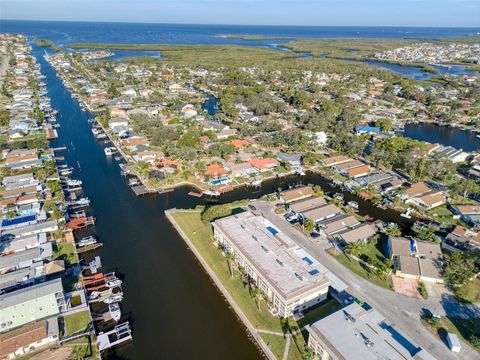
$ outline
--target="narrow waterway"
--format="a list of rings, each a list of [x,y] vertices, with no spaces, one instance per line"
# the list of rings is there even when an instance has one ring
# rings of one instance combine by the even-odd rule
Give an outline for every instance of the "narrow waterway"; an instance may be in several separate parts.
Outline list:
[[[97,217],[96,232],[104,246],[100,252],[105,271],[115,271],[123,278],[125,298],[122,304],[123,320],[129,320],[134,331],[134,342],[111,352],[108,357],[123,359],[196,359],[201,355],[201,359],[260,359],[261,355],[254,344],[250,341],[243,327],[180,238],[165,218],[164,210],[171,208],[190,208],[209,201],[186,195],[191,189],[182,188],[168,194],[135,197],[120,174],[120,170],[116,161],[105,157],[102,144],[95,139],[88,124],[91,115],[82,111],[76,101],[72,99],[53,69],[43,57],[44,50],[34,46],[34,52],[46,77],[48,94],[52,101],[52,106],[59,111],[59,138],[52,146],[67,146],[66,161],[75,169],[72,178],[82,179],[85,193],[92,201],[92,214]],[[261,189],[240,188],[220,198],[221,203],[244,198],[256,198],[277,189],[300,183],[321,185],[324,190],[330,192],[337,191],[322,178],[312,173],[302,177],[295,176],[263,182]],[[345,199],[358,201],[360,214],[398,223],[407,229],[413,221],[402,218],[394,210],[382,210],[346,192]]]
[[[87,121],[92,116],[81,111],[77,103],[72,99],[53,69],[43,58],[43,50],[34,47],[34,52],[46,77],[48,92],[53,107],[59,111],[59,138],[53,146],[67,145],[69,151],[64,154],[68,163],[75,168],[72,178],[82,179],[85,193],[92,201],[92,212],[97,218],[96,233],[104,244],[100,254],[106,271],[114,270],[123,278],[125,298],[122,304],[123,320],[130,320],[134,333],[134,342],[110,353],[110,358],[135,359],[195,359],[201,354],[204,359],[257,359],[262,358],[256,347],[248,338],[243,326],[236,318],[188,249],[164,217],[164,210],[172,207],[185,208],[194,206],[202,201],[187,195],[188,189],[183,189],[164,195],[136,198],[119,173],[119,168],[115,161],[107,160],[103,151],[103,146],[94,139]]]

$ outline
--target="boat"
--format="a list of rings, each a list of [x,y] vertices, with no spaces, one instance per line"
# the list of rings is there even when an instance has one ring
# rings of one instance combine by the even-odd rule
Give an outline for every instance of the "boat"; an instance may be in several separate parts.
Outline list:
[[[122,284],[122,280],[118,279],[115,274],[116,273],[112,272],[105,275],[105,284],[110,288],[116,287],[121,285]]]
[[[110,156],[112,155],[112,151],[109,147],[105,147],[107,148],[104,148],[104,152],[106,156]]]
[[[408,219],[411,219],[411,214],[412,214],[414,210],[413,208],[409,208],[407,209],[402,213],[399,215],[401,216]]]
[[[140,184],[139,180],[136,178],[131,178],[130,180],[129,178],[128,185],[131,186],[135,186]]]
[[[107,135],[103,133],[99,133],[97,136],[97,139],[106,139],[107,137]]]
[[[120,307],[119,302],[114,302],[110,304],[109,303],[108,309],[109,307],[109,312],[113,320],[117,322],[118,321],[120,320],[121,316],[121,311]]]
[[[480,134],[475,136],[477,137],[476,138],[480,139]]]
[[[338,200],[343,201],[344,197],[342,193],[336,193],[334,196],[335,199]]]
[[[117,302],[117,303],[123,300],[123,294],[121,293],[113,295],[112,295],[103,300],[104,303],[107,304],[111,304]]]
[[[92,132],[95,136],[96,135],[100,134],[100,130],[94,127],[92,127]]]
[[[81,247],[91,245],[96,243],[97,241],[97,239],[93,236],[88,236],[81,239],[77,242],[77,247]]]
[[[354,210],[358,210],[359,206],[357,202],[353,201],[349,201],[347,204],[348,207]]]

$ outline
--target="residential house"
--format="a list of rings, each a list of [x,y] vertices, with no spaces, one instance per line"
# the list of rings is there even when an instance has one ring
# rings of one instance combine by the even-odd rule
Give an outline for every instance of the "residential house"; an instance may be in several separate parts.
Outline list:
[[[308,198],[314,195],[314,192],[312,187],[308,186],[301,186],[303,187],[298,187],[286,190],[281,193],[281,200],[286,203],[288,203],[299,200],[303,199]]]

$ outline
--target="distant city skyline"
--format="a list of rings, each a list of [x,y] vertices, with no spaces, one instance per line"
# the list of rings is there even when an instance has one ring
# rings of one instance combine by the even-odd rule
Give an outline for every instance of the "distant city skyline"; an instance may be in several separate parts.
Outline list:
[[[0,0],[0,19],[33,20],[124,22],[247,25],[364,26],[449,27],[480,27],[480,0],[305,0],[293,1],[284,0],[135,0]]]

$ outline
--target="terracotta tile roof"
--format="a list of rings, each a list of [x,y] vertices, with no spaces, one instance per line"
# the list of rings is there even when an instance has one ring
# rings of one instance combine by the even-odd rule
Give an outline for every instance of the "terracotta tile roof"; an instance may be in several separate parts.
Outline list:
[[[263,170],[271,168],[279,165],[279,163],[277,160],[270,158],[263,158],[265,159],[257,158],[251,158],[250,160],[249,158],[249,163],[256,168],[260,170]]]
[[[302,186],[304,187],[299,187],[283,191],[282,193],[282,197],[284,202],[289,202],[307,197],[312,196],[314,193],[312,188],[308,186]]]
[[[410,188],[405,191],[406,195],[410,196],[408,197],[413,197],[421,195],[429,191],[430,191],[430,189],[425,183],[421,182],[417,183],[415,183],[410,186]]]
[[[41,340],[47,338],[47,326],[45,320],[26,325],[14,330],[4,333],[0,333],[0,343],[2,344],[0,347],[0,358],[3,358],[19,349],[23,347]]]

